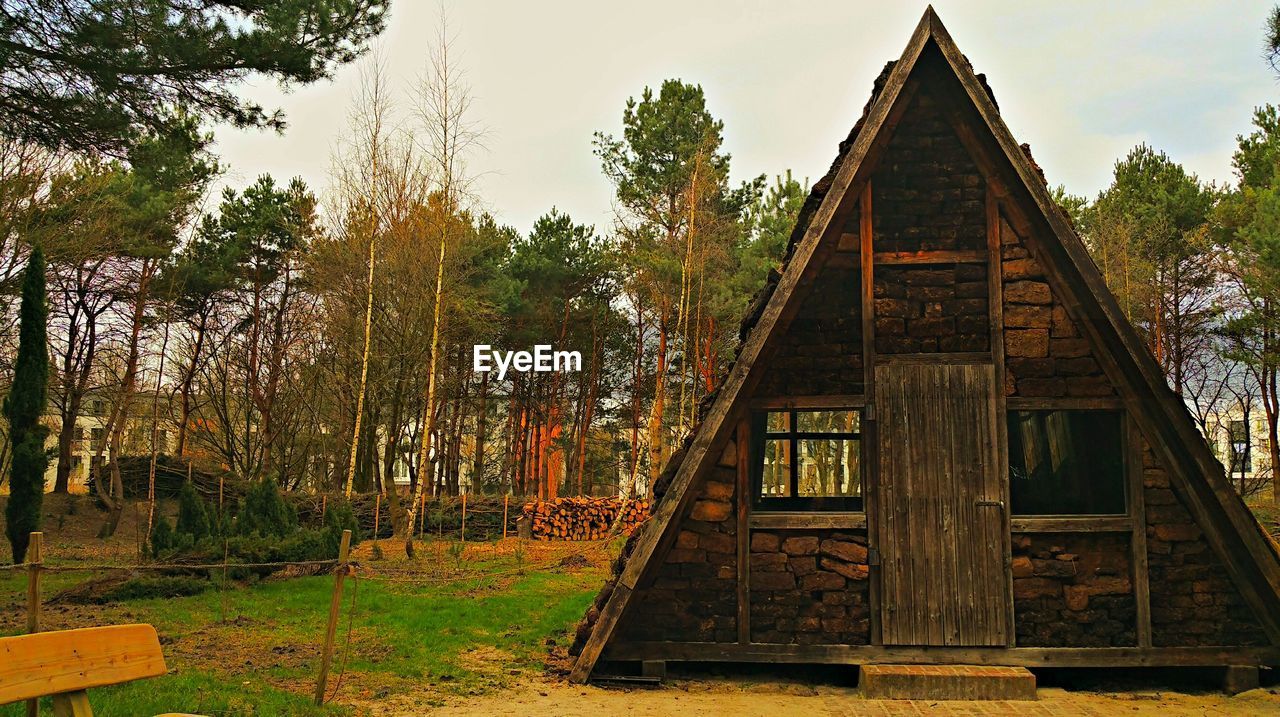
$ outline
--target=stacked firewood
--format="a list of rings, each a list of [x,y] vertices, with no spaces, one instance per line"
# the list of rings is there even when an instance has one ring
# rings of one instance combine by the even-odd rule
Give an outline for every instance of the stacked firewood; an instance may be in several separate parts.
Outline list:
[[[648,500],[624,500],[619,498],[565,497],[547,501],[533,501],[525,504],[523,514],[531,523],[532,536],[539,540],[599,540],[609,536],[621,514],[618,530],[621,534],[628,534],[649,517],[650,506]]]

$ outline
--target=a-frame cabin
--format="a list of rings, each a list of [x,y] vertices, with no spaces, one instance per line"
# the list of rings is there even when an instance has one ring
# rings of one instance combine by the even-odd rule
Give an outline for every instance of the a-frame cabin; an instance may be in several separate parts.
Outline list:
[[[984,79],[976,75],[930,7],[901,55],[878,79],[866,110],[800,214],[783,272],[771,280],[745,323],[739,356],[689,442],[666,469],[652,520],[632,538],[578,632],[572,680],[584,681],[608,661],[697,661],[835,663],[949,663],[1036,666],[1280,665],[1280,561],[1276,547],[1225,479],[1222,469],[1111,294],[1081,241],[1046,189],[1040,170],[1006,128]]]

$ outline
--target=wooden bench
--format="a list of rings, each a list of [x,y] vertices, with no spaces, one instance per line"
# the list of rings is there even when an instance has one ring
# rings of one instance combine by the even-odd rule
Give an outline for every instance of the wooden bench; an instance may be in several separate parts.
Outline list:
[[[0,638],[0,705],[46,696],[52,696],[54,714],[58,717],[92,717],[87,693],[88,689],[164,675],[167,671],[155,628],[148,624],[131,624],[39,633]],[[183,717],[176,713],[161,717]]]

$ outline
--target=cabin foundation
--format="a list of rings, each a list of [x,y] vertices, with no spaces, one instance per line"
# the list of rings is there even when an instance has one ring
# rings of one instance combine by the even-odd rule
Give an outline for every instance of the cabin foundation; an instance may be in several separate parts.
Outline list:
[[[1036,699],[1036,678],[1030,671],[1020,667],[908,665],[867,665],[860,670],[859,690],[865,699],[911,700],[993,700],[1026,701]]]

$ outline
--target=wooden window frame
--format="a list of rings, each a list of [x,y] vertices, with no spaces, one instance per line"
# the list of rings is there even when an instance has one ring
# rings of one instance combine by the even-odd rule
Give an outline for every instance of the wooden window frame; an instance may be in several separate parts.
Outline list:
[[[863,448],[864,405],[809,408],[790,406],[763,409],[756,412],[756,424],[761,425],[759,451],[753,451],[751,457],[752,508],[754,513],[771,514],[806,512],[813,513],[863,513],[865,504],[865,476]],[[803,497],[799,495],[799,443],[803,440],[848,440],[858,442],[858,496],[825,496]],[[763,492],[764,444],[771,440],[787,440],[790,448],[789,481],[789,495],[785,497],[764,497]],[[797,431],[796,415],[805,413],[846,412],[858,414],[858,429],[854,431],[836,432]],[[768,417],[769,413],[783,413],[788,415],[788,430],[781,431],[768,431]]]
[[[1012,495],[1013,481],[1011,476],[1012,456],[1008,457],[1005,468],[1005,480],[1009,483],[1010,495],[1009,513],[1012,523],[1020,525],[1020,529],[1034,532],[1036,527],[1054,526],[1048,532],[1060,532],[1066,530],[1066,525],[1077,520],[1082,529],[1095,524],[1102,530],[1113,528],[1121,522],[1129,519],[1133,498],[1129,484],[1131,467],[1127,457],[1134,447],[1126,427],[1129,420],[1128,413],[1117,404],[1084,405],[1068,402],[1059,403],[1035,401],[1007,405],[1005,421],[1007,425],[1010,416],[1016,413],[1039,412],[1105,413],[1116,415],[1119,429],[1120,473],[1119,478],[1123,491],[1123,504],[1119,512],[1093,513],[1014,513]]]

